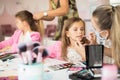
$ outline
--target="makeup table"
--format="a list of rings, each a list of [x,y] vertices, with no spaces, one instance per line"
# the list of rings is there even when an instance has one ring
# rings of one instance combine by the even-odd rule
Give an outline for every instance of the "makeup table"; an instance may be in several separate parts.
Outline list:
[[[67,62],[54,59],[46,58],[48,59],[45,59],[44,63],[43,67],[44,65],[44,76],[43,80],[57,80],[55,79],[60,80],[70,80],[68,76],[69,74],[68,73],[68,69],[64,69],[58,70],[55,71],[49,68],[50,65],[54,65],[67,63]],[[22,62],[20,58],[18,57],[15,58],[10,60],[4,61],[6,62],[0,61],[0,80],[18,80],[18,76],[17,78],[18,74],[18,67],[19,63],[21,63]]]
[[[43,80],[72,80],[70,79],[69,78],[69,74],[73,73],[74,72],[76,71],[69,71],[69,69],[68,68],[59,70],[55,70],[57,71],[50,69],[50,67],[48,66],[60,64],[64,64],[67,63],[67,62],[59,60],[48,58],[46,58],[44,62],[44,66],[43,64],[44,68],[44,73]],[[18,80],[18,65],[22,62],[21,59],[22,58],[17,57],[16,58],[9,60],[8,60],[4,62],[0,61],[0,80]],[[92,79],[95,80],[100,80],[100,78],[98,79]]]

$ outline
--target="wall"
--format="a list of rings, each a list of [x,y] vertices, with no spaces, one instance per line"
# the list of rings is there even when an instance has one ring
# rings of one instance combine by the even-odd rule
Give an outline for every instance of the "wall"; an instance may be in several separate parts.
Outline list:
[[[119,5],[120,5],[120,0],[110,0],[110,4],[114,6]]]
[[[21,10],[25,10],[24,9],[28,10],[33,13],[44,10],[47,10],[48,8],[48,0],[10,0],[12,1],[6,0],[0,0],[0,25],[3,24],[11,24],[13,27],[17,27],[15,25],[15,20],[14,16],[16,13],[17,12]],[[2,6],[4,6],[4,10],[3,7]]]
[[[10,24],[14,27],[16,27],[15,24],[15,20],[14,16],[16,12],[21,10],[26,9],[32,12],[33,13],[44,10],[47,10],[49,6],[48,5],[48,0],[0,0],[0,25],[5,24]],[[76,0],[77,2],[77,6],[79,14],[79,16],[85,20],[87,25],[87,33],[89,29],[90,31],[91,26],[90,28],[91,25],[90,20],[92,11],[96,8],[96,6],[103,4],[109,4],[109,0]],[[52,23],[57,24],[57,18],[54,19],[56,20],[51,21],[47,22],[49,21],[44,21],[45,27],[48,24]]]
[[[91,19],[91,16],[93,11],[97,6],[107,4],[108,5],[109,4],[109,0],[76,0],[77,2],[77,6],[79,14],[80,17],[85,20],[86,24],[86,34],[89,34],[89,32],[93,31],[93,30],[90,19]]]

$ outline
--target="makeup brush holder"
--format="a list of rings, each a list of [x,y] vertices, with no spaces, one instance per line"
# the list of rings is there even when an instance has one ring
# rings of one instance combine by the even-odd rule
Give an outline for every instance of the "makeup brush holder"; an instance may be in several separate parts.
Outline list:
[[[18,80],[43,80],[43,72],[44,74],[43,69],[43,64],[41,63],[35,63],[31,65],[20,64],[18,70]]]

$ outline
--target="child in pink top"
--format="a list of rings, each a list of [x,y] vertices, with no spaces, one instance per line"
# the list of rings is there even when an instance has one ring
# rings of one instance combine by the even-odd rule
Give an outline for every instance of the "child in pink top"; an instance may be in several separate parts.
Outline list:
[[[40,33],[38,31],[37,25],[36,25],[34,20],[33,17],[32,13],[29,12],[25,10],[23,11],[18,12],[15,16],[16,18],[16,24],[18,29],[17,29],[11,37],[7,40],[0,42],[0,52],[5,52],[9,50],[12,52],[16,52],[17,50],[17,48],[18,44],[23,42],[26,36],[25,36],[28,31],[29,33],[29,35],[32,41],[41,41]]]

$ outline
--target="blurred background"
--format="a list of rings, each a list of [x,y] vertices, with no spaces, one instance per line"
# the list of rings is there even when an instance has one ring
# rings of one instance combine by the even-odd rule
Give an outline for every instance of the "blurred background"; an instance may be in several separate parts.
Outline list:
[[[40,11],[47,10],[48,10],[49,7],[48,0],[0,0],[0,41],[5,40],[3,39],[8,39],[13,33],[16,28],[14,14],[15,16],[16,12],[20,11],[21,10],[27,10],[33,13]],[[120,4],[120,0],[76,0],[77,4],[77,8],[79,13],[79,15],[86,23],[86,33],[88,33],[92,30],[91,25],[92,27],[91,22],[91,14],[92,12],[97,6],[105,4],[118,5]],[[53,29],[53,33],[55,28],[56,30],[57,24],[57,17],[52,21],[44,21],[44,29],[47,30],[47,33],[45,33],[47,37],[52,37],[52,32],[48,30],[50,29],[48,28],[52,27]],[[50,34],[51,32],[51,36]]]

